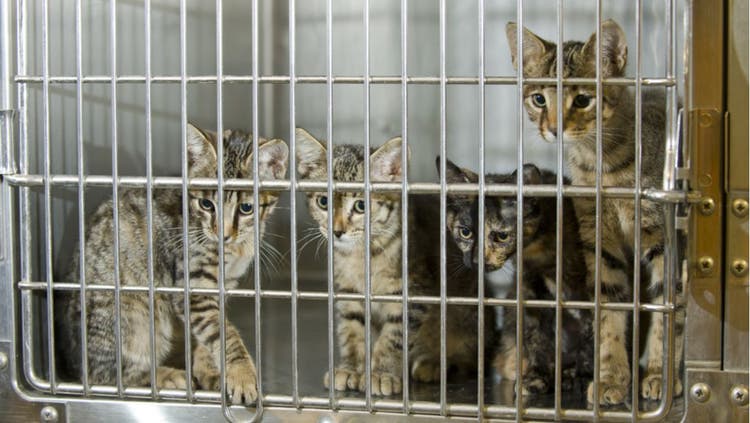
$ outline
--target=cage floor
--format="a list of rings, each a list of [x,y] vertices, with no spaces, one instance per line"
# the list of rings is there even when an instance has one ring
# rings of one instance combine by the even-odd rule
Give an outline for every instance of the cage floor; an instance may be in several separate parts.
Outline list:
[[[262,381],[264,394],[291,394],[293,385],[291,304],[289,300],[264,299],[261,304],[262,312]],[[299,300],[298,305],[297,333],[298,339],[298,387],[300,396],[328,397],[329,393],[323,384],[323,377],[328,368],[328,320],[327,301],[311,300]],[[243,335],[251,354],[255,357],[255,343],[252,337],[254,330],[254,299],[235,299],[230,302],[230,318]],[[485,404],[492,405],[515,406],[514,381],[502,380],[491,371],[485,378]],[[477,377],[456,377],[449,377],[446,394],[447,403],[472,404],[477,402]],[[574,389],[562,393],[562,407],[566,409],[587,409],[585,390],[588,381],[576,381]],[[440,402],[440,385],[410,382],[410,400]],[[525,403],[526,407],[554,408],[555,395],[551,393],[529,397]],[[668,421],[680,421],[684,408],[684,402],[681,396],[675,399]],[[364,398],[364,394],[356,391],[338,392],[336,398]],[[640,400],[640,409],[651,410],[658,406],[658,402]],[[629,410],[629,405],[614,408],[614,410]],[[401,400],[399,395],[391,398]]]

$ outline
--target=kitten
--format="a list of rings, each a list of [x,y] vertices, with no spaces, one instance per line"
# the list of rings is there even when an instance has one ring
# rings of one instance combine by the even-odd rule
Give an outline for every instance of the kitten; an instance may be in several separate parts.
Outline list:
[[[556,199],[552,197],[527,197],[523,204],[523,299],[555,300],[556,295]],[[549,344],[555,337],[555,310],[550,308],[535,308],[525,307],[524,312],[524,342],[521,386],[523,394],[547,392],[554,380],[555,348]],[[486,196],[485,201],[484,242],[485,270],[492,271],[502,268],[508,260],[517,261],[517,197]],[[570,377],[590,377],[593,369],[592,328],[591,314],[589,310],[564,309],[562,340],[564,373],[566,377],[565,389],[571,382]],[[583,282],[586,270],[581,248],[577,220],[571,199],[565,198],[563,204],[562,300],[587,300],[587,294]],[[517,310],[512,307],[505,307],[500,347],[494,363],[498,373],[505,378],[516,381],[516,324]],[[466,260],[476,262],[478,225],[476,197],[468,208],[466,203],[454,206],[460,214],[456,220],[460,222],[454,236],[461,239]],[[556,175],[548,171],[540,171],[536,166],[526,164],[523,169],[524,184],[556,184]],[[478,176],[469,170],[462,169],[448,160],[447,167],[447,181],[457,183],[477,182]],[[510,174],[492,174],[484,176],[486,183],[515,184],[518,175],[515,171]],[[515,283],[507,298],[516,299]]]
[[[328,214],[331,209],[334,214],[334,280],[337,292],[364,294],[364,197],[362,193],[336,193],[332,200],[323,192],[307,194],[310,214],[318,224],[321,238],[328,235]],[[376,295],[402,295],[402,248],[401,193],[371,193],[371,294]],[[410,196],[409,209],[409,296],[440,296],[440,241],[439,208],[435,207],[435,196]],[[371,357],[371,390],[374,395],[398,394],[402,389],[403,316],[401,303],[372,302],[372,333],[377,333]],[[328,373],[324,378],[325,387],[332,383],[336,390],[365,390],[364,305],[361,301],[336,301],[340,360],[332,378]],[[440,307],[432,304],[411,303],[408,313],[410,333],[408,344],[411,376],[416,382],[433,382],[440,378]],[[447,320],[447,359],[449,366],[463,372],[476,368],[476,307],[456,307],[450,309]],[[327,158],[325,145],[303,129],[298,129],[296,135],[299,175],[302,180],[326,180]],[[369,154],[372,181],[400,181],[403,176],[401,138],[393,138]],[[333,152],[333,178],[337,181],[363,181],[364,160],[368,160],[363,147],[358,145],[336,145]],[[476,274],[469,272],[449,281],[448,295],[476,295]]]
[[[239,278],[245,275],[254,257],[253,221],[259,213],[262,231],[277,202],[277,193],[259,192],[260,204],[254,204],[252,191],[226,191],[223,200],[223,217],[216,217],[217,191],[209,189],[189,191],[189,245],[191,257],[188,269],[192,288],[218,288],[218,260],[217,225],[224,227],[225,286],[229,289],[237,286]],[[116,382],[114,294],[110,291],[88,291],[87,296],[87,323],[88,369],[80,369],[80,303],[78,294],[64,293],[57,303],[61,308],[58,320],[62,354],[77,376],[86,370],[93,385],[112,385]],[[180,190],[153,190],[154,286],[183,286],[184,274],[182,235],[182,196]],[[224,178],[252,178],[252,136],[239,130],[226,130],[220,140],[216,135],[188,125],[187,136],[189,178],[215,177],[217,168],[216,142],[223,142]],[[120,282],[122,286],[146,286],[148,279],[146,196],[143,189],[121,189],[119,193]],[[123,293],[121,297],[122,376],[125,386],[150,386],[149,302],[147,293]],[[194,346],[194,375],[202,388],[218,390],[220,342],[218,298],[210,295],[192,295],[190,301],[190,320]],[[180,347],[177,339],[183,332],[184,311],[182,295],[155,294],[154,319],[156,335],[157,387],[183,389],[187,386],[184,370],[166,366],[165,361],[172,350]],[[85,243],[87,284],[114,285],[112,201],[100,205],[88,221]],[[251,404],[257,398],[256,373],[253,361],[234,326],[226,322],[226,384],[233,403]],[[277,179],[285,176],[289,149],[283,141],[260,139],[258,149],[259,173],[263,179]],[[74,264],[67,280],[79,280],[79,267]],[[78,253],[72,262],[78,263]]]
[[[642,154],[641,177],[642,187],[660,187],[663,173],[666,118],[664,90],[644,87],[642,91],[642,116],[634,116],[635,98],[631,90],[621,86],[603,85],[602,90],[602,186],[635,187],[635,118],[642,121]],[[643,280],[648,281],[647,299],[654,303],[663,303],[664,277],[664,217],[661,205],[645,200],[641,205],[641,226],[634,227],[634,200],[603,197],[602,202],[602,226],[601,297],[603,301],[632,301],[634,231],[641,231],[641,256],[637,258],[643,271]],[[567,85],[564,89],[564,125],[561,131],[557,119],[556,85],[525,85],[524,90],[524,105],[531,120],[537,124],[540,134],[546,141],[556,142],[563,133],[567,165],[575,185],[596,186],[596,87],[592,85]],[[609,310],[601,312],[600,389],[598,401],[603,404],[618,404],[624,402],[628,394],[631,375],[626,341],[629,312]],[[663,321],[659,316],[652,316],[645,348],[648,352],[647,371],[641,383],[641,396],[656,400],[662,396]],[[523,29],[523,72],[525,77],[556,77],[556,45]],[[614,20],[606,20],[601,27],[602,78],[623,77],[627,58],[627,47],[624,32]],[[596,35],[592,34],[587,42],[567,41],[563,44],[563,77],[596,77]],[[587,267],[586,282],[593,291],[595,256],[595,202],[593,198],[581,198],[574,201],[579,220]],[[677,283],[675,325],[675,372],[674,393],[680,395],[682,387],[678,372],[682,357],[682,336],[685,314],[682,287]],[[516,25],[511,22],[505,27],[515,67],[517,66]],[[593,404],[593,385],[588,390],[588,401]]]

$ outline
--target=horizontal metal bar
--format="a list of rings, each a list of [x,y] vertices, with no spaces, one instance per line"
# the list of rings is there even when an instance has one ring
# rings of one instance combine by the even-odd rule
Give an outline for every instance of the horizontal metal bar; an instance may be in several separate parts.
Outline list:
[[[459,417],[477,417],[479,408],[474,404],[446,403],[448,415]],[[373,398],[372,403],[372,411],[386,413],[390,412],[399,413],[404,409],[403,401]],[[413,414],[428,415],[436,415],[440,413],[440,402],[411,401],[408,408]],[[268,408],[275,407],[286,409],[295,405],[293,396],[288,395],[271,394],[263,396],[263,405]],[[97,401],[90,398],[76,398],[72,395],[83,394],[82,384],[62,383],[57,385],[58,393],[65,394],[65,401]],[[515,408],[501,405],[486,405],[483,416],[490,418],[512,418],[516,412]],[[328,409],[330,404],[327,397],[304,396],[299,399],[299,409]],[[367,410],[364,398],[339,398],[337,402],[337,409],[344,411],[363,411]],[[561,409],[561,415],[564,420],[590,421],[595,419],[592,410],[574,409]],[[221,400],[219,392],[198,390],[194,392],[195,403],[219,404]],[[548,419],[554,417],[555,410],[544,408],[529,408],[523,410],[523,416],[528,419]],[[161,400],[186,401],[186,390],[160,389],[157,394]],[[151,388],[138,388],[128,387],[123,390],[123,397],[130,399],[149,399],[151,394]],[[117,387],[94,385],[89,389],[92,394],[103,397],[117,397]],[[632,417],[631,412],[615,411],[604,411],[599,414],[609,421],[629,421]],[[40,396],[40,400],[50,400],[52,397]],[[50,389],[48,381],[43,391]]]
[[[673,203],[696,202],[701,197],[698,192],[670,191],[647,188],[640,191],[641,199],[662,203]],[[11,185],[25,187],[44,187],[44,176],[15,174],[4,176]],[[557,191],[555,185],[524,185],[522,189],[525,196],[536,197],[554,197]],[[515,196],[519,187],[515,184],[489,184],[485,185],[485,195],[496,195]],[[440,194],[440,183],[407,183],[407,191],[411,194]],[[153,189],[181,189],[184,181],[179,177],[153,177]],[[568,197],[595,197],[596,187],[574,186],[563,186],[563,196]],[[605,187],[600,190],[604,198],[635,198],[634,188]],[[91,175],[85,177],[83,184],[87,187],[111,187],[113,178],[108,175]],[[478,194],[479,184],[460,183],[447,185],[448,194]],[[50,185],[79,187],[79,175],[50,175]],[[310,192],[325,192],[328,184],[324,181],[298,181],[295,188],[299,191]],[[287,180],[269,180],[258,183],[261,190],[278,191],[289,191],[292,183]],[[118,187],[146,188],[146,177],[133,176],[122,176],[118,178]],[[188,180],[188,188],[193,189],[217,189],[217,178],[194,178]],[[226,179],[223,184],[225,190],[252,190],[254,183],[249,179]],[[400,193],[403,187],[402,183],[373,182],[371,184],[371,192]],[[344,192],[363,192],[365,185],[361,182],[342,182],[334,181],[332,185],[335,191]]]
[[[185,77],[187,83],[215,83],[219,79],[224,83],[252,83],[254,78],[249,75],[224,75],[219,78],[215,75]],[[439,85],[442,78],[435,76],[410,76],[406,78],[406,84],[423,85]],[[668,87],[675,86],[676,82],[674,78],[640,78],[641,84],[645,86],[663,86]],[[517,77],[488,76],[484,80],[485,85],[518,85]],[[369,76],[368,81],[373,84],[403,84],[402,76]],[[479,77],[445,77],[445,83],[453,85],[479,85]],[[258,83],[269,84],[288,84],[291,78],[287,75],[258,76]],[[362,76],[338,76],[333,78],[333,84],[364,84],[366,78]],[[306,84],[324,84],[328,81],[326,76],[295,76],[295,83]],[[636,78],[609,78],[603,80],[603,85],[636,86]],[[15,82],[21,84],[29,84],[40,83],[44,82],[44,77],[36,75],[20,75],[15,77]],[[111,83],[113,77],[101,75],[82,76],[81,83]],[[595,78],[563,78],[563,85],[595,85]],[[116,83],[142,83],[146,82],[146,77],[141,75],[123,75],[116,78]],[[48,81],[52,84],[72,84],[78,81],[77,76],[49,76]],[[152,83],[182,83],[182,76],[153,76],[149,78]],[[557,78],[524,78],[523,84],[543,84],[556,85]]]
[[[299,291],[296,296],[298,299],[317,300],[326,300],[330,297],[327,291]],[[292,299],[292,291],[271,290],[261,290],[260,297],[274,299]],[[669,312],[674,310],[674,305],[653,304],[641,303],[638,308],[642,311],[653,312]],[[518,300],[514,299],[491,298],[483,298],[482,303],[487,306],[517,306]],[[440,304],[440,296],[407,296],[407,303],[432,304]],[[553,300],[521,300],[523,305],[534,308],[555,308],[557,303]],[[561,301],[563,308],[572,309],[594,309],[594,303],[585,301]],[[453,305],[478,305],[478,299],[471,297],[452,297],[448,296],[447,303]],[[226,289],[226,297],[254,297],[256,292],[254,289]],[[347,293],[334,293],[333,297],[340,301],[365,301],[365,294]],[[375,302],[387,302],[402,303],[403,295],[373,295],[369,297]],[[18,282],[18,288],[22,290],[44,290],[47,286],[47,282]],[[621,302],[603,303],[603,309],[624,310],[633,310],[633,303]],[[82,286],[76,283],[58,282],[53,284],[53,289],[61,291],[78,291]],[[154,292],[160,294],[184,294],[184,287],[155,287]],[[189,288],[190,295],[219,295],[219,290],[214,288]],[[149,292],[149,286],[122,286],[119,292],[139,292],[145,294]],[[86,284],[86,291],[115,291],[114,285],[102,285]]]

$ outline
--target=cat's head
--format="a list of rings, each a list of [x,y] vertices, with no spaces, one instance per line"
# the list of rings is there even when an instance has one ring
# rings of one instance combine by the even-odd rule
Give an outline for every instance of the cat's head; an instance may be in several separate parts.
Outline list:
[[[476,195],[451,194],[446,197],[447,206],[446,213],[447,230],[456,245],[462,253],[462,259],[464,266],[471,268],[475,266],[476,258],[477,208]],[[445,177],[447,183],[476,183],[479,179],[475,173],[467,169],[461,168],[449,160],[446,160],[446,173]],[[436,166],[440,174],[440,156],[436,160]]]
[[[265,222],[274,209],[278,199],[278,193],[265,191],[259,192],[259,205],[254,203],[252,191],[237,191],[225,190],[223,200],[223,216],[217,216],[217,207],[218,195],[217,190],[189,190],[189,201],[191,226],[198,226],[202,229],[201,236],[214,243],[218,240],[219,225],[223,225],[224,244],[229,246],[253,243],[253,219],[260,215],[261,231]],[[218,137],[216,133],[200,129],[188,123],[187,133],[188,173],[190,178],[215,178],[217,174],[217,143]],[[240,130],[225,130],[222,135],[223,151],[223,175],[225,179],[253,179],[253,159],[252,136]],[[285,176],[288,163],[288,148],[285,142],[279,139],[268,140],[262,138],[258,139],[258,170],[261,180],[281,179]]]
[[[487,196],[485,203],[485,238],[484,242],[485,256],[485,268],[490,271],[503,267],[507,260],[513,257],[517,250],[517,237],[518,205],[517,196]],[[541,219],[541,211],[538,198],[532,197],[523,197],[523,240],[526,244],[538,231]],[[525,164],[522,171],[524,185],[542,184],[541,171],[534,164]],[[485,182],[489,183],[516,184],[519,172],[515,171],[509,174],[488,175]]]
[[[563,138],[564,142],[595,142],[596,128],[596,85],[567,85],[563,87],[564,95],[562,100],[564,125]],[[524,105],[530,118],[537,126],[541,137],[549,142],[556,142],[560,130],[558,122],[556,85],[532,85],[524,85]],[[556,44],[543,39],[524,27],[523,32],[523,77],[557,77]],[[601,70],[602,78],[611,78],[623,76],[627,60],[627,46],[624,32],[616,22],[610,19],[601,23]],[[563,78],[594,78],[596,74],[596,32],[586,42],[572,41],[563,42],[563,61]],[[604,125],[613,116],[623,91],[623,87],[619,86],[604,85],[602,91],[602,120]],[[506,24],[506,33],[512,57],[513,65],[516,70],[518,65],[517,42],[517,25],[513,22]]]
[[[326,192],[312,192],[307,194],[309,211],[319,226],[319,232],[326,238],[328,234],[328,212],[333,211],[333,223],[334,247],[340,254],[348,254],[364,246],[364,225],[365,201],[364,194],[360,192],[335,192],[332,199],[328,197]],[[391,238],[400,236],[401,223],[400,202],[400,194],[385,194],[371,193],[371,245],[376,249],[384,247]],[[296,135],[297,170],[300,179],[323,181],[327,180],[327,150],[324,142],[318,140],[302,128],[297,128]],[[398,182],[403,178],[402,159],[402,142],[399,136],[386,142],[369,155],[371,181]],[[333,177],[335,181],[350,182],[362,182],[364,178],[364,163],[367,158],[362,145],[336,145],[333,150]]]

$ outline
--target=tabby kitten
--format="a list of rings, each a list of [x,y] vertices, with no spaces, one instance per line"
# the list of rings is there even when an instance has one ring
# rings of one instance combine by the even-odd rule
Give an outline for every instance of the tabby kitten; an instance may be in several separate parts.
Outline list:
[[[603,85],[602,90],[602,186],[635,187],[635,119],[642,121],[642,154],[641,177],[642,187],[660,187],[663,173],[666,118],[665,113],[665,95],[663,89],[643,88],[642,93],[642,116],[635,116],[635,94],[623,86]],[[663,209],[655,202],[641,201],[641,227],[634,227],[634,200],[604,197],[602,201],[602,237],[601,298],[605,301],[632,301],[633,251],[635,230],[641,232],[641,255],[637,259],[644,272],[643,278],[648,281],[647,299],[655,303],[663,302],[664,278]],[[540,134],[546,141],[556,142],[562,134],[568,168],[574,185],[595,186],[596,173],[596,87],[592,85],[567,85],[564,89],[564,125],[557,122],[557,94],[555,85],[530,85],[524,85],[525,107],[531,120],[537,124]],[[600,386],[599,399],[593,398],[593,386],[589,385],[588,398],[590,403],[597,400],[602,404],[619,404],[625,400],[629,391],[631,372],[626,344],[629,313],[623,311],[603,310],[601,314]],[[655,400],[662,396],[663,320],[653,316],[648,332],[646,347],[648,355],[646,374],[641,383],[641,396]],[[556,77],[556,45],[523,29],[523,72],[525,77]],[[616,22],[607,19],[601,26],[601,69],[603,78],[623,77],[627,58],[627,47],[624,33]],[[563,76],[567,78],[596,77],[596,33],[585,42],[567,41],[563,44]],[[595,203],[593,198],[581,198],[574,201],[579,221],[587,268],[586,282],[593,292],[595,256]],[[681,284],[677,284],[675,385],[674,392],[680,395],[682,387],[678,374],[682,353],[682,335],[685,313]],[[517,66],[516,24],[508,23],[506,30],[514,65]]]
[[[523,297],[527,299],[554,300],[556,296],[556,199],[552,197],[524,197],[523,210]],[[555,355],[549,341],[555,338],[555,310],[548,308],[528,308],[524,309],[524,342],[521,386],[523,394],[548,392],[554,378]],[[502,268],[508,260],[517,261],[517,197],[487,196],[485,200],[484,245],[485,270],[492,271]],[[590,310],[565,309],[562,322],[563,330],[561,334],[566,385],[571,383],[570,377],[591,377],[593,367],[592,322]],[[563,214],[562,301],[585,300],[587,295],[583,282],[586,271],[574,208],[570,198],[563,201]],[[499,374],[507,379],[516,380],[516,321],[517,313],[515,308],[505,307],[500,345],[494,364]],[[475,198],[472,204],[455,204],[457,226],[454,235],[461,243],[466,259],[476,262],[478,225]],[[536,166],[528,164],[523,167],[523,184],[556,184],[556,175],[549,171],[540,171]],[[447,161],[447,181],[456,183],[477,182],[477,174]],[[510,174],[492,174],[484,176],[487,183],[515,184],[518,176],[516,171]],[[515,284],[507,298],[516,299]]]
[[[253,219],[260,217],[261,232],[277,201],[277,193],[259,192],[260,204],[254,204],[252,191],[226,191],[223,201],[223,216],[217,216],[217,191],[208,189],[189,191],[189,246],[191,257],[187,267],[183,261],[182,228],[182,196],[180,190],[153,190],[154,286],[182,286],[187,270],[192,288],[218,288],[218,225],[224,225],[225,286],[230,289],[237,286],[239,278],[245,275],[254,258]],[[64,294],[58,304],[61,308],[58,321],[63,356],[77,376],[87,370],[91,384],[114,384],[116,379],[114,297],[112,291],[88,291],[87,296],[87,324],[88,369],[80,369],[80,304],[78,294]],[[189,178],[215,177],[217,169],[217,142],[223,142],[224,178],[252,178],[252,136],[239,130],[226,130],[220,139],[215,134],[187,125],[187,144]],[[146,196],[143,189],[124,189],[119,192],[120,283],[124,286],[146,286],[148,279]],[[121,297],[122,376],[125,386],[150,386],[149,302],[147,293],[122,292]],[[190,319],[194,349],[193,373],[202,388],[218,390],[220,355],[219,310],[217,296],[193,295],[190,300]],[[182,295],[156,294],[154,307],[155,343],[158,388],[185,389],[188,382],[184,370],[167,366],[165,362],[173,349],[182,346],[177,339],[183,334],[184,308]],[[114,285],[112,201],[108,201],[100,206],[88,221],[85,243],[86,279],[89,283]],[[257,396],[255,366],[235,327],[226,322],[226,387],[234,404],[254,402]],[[258,149],[259,173],[263,179],[279,179],[286,174],[288,149],[284,141],[260,139]],[[67,280],[79,280],[78,266],[74,264]],[[78,263],[78,253],[72,262]]]
[[[328,213],[333,211],[334,279],[337,292],[364,294],[364,198],[362,193],[335,193],[333,199],[319,192],[308,194],[308,204],[311,215],[319,225],[320,237],[328,236]],[[402,278],[401,197],[400,193],[371,193],[371,294],[376,295],[401,295],[404,284]],[[428,196],[412,196],[409,205],[409,295],[440,295],[440,228],[435,199]],[[402,387],[403,316],[401,303],[373,302],[371,307],[373,332],[377,334],[373,346],[371,365],[371,391],[377,395],[400,394]],[[327,388],[331,382],[336,390],[366,390],[365,372],[364,305],[361,301],[336,301],[340,362],[333,375],[326,374],[323,381]],[[408,313],[410,333],[408,347],[412,379],[422,382],[432,382],[440,378],[439,311],[438,305],[410,304]],[[466,307],[461,310],[451,310],[447,322],[448,364],[460,371],[476,368],[476,307]],[[304,130],[298,128],[296,136],[298,171],[301,179],[325,181],[327,174],[326,146]],[[372,181],[400,181],[403,176],[401,138],[393,138],[369,154]],[[361,145],[336,145],[333,152],[333,178],[337,181],[351,182],[364,180],[364,161],[368,159]],[[449,295],[467,295],[467,291],[476,293],[476,275],[468,271],[465,286],[453,278],[448,288]]]

